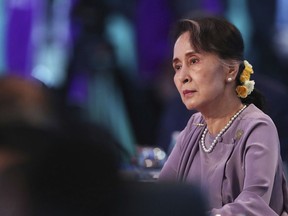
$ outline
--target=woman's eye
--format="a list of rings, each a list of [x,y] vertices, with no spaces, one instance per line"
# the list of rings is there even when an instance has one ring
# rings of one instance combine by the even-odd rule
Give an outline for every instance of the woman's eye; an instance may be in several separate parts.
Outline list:
[[[190,59],[190,64],[194,64],[199,62],[199,60],[195,58],[191,58],[193,59]]]
[[[181,65],[174,65],[174,70],[177,71],[181,69]]]

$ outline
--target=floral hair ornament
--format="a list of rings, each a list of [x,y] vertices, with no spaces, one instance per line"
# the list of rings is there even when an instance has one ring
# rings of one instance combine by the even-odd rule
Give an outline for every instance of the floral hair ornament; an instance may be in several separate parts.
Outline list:
[[[254,90],[255,81],[251,80],[250,79],[251,74],[253,74],[253,68],[251,64],[246,60],[244,60],[244,65],[245,67],[242,72],[240,76],[240,79],[241,85],[238,85],[236,88],[236,90],[238,97],[245,98]]]

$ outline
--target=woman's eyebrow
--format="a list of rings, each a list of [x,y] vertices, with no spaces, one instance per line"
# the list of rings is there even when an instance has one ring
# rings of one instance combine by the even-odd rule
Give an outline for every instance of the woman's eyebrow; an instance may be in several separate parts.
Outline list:
[[[197,52],[193,50],[188,50],[185,52],[185,56],[187,57],[192,55],[197,54]],[[175,57],[172,62],[173,63],[177,62],[179,59],[176,57]]]
[[[198,53],[194,50],[187,50],[185,53],[186,57],[188,55],[192,55]]]

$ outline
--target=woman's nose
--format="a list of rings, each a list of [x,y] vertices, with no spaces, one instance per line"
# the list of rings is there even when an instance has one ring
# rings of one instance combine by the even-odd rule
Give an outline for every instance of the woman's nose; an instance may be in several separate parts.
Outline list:
[[[182,81],[182,83],[186,83],[190,81],[189,80],[187,76],[186,79],[185,77]]]
[[[185,71],[185,68],[182,72],[181,70],[180,76],[180,80],[183,84],[188,82],[191,81],[191,76],[189,74],[187,68]]]

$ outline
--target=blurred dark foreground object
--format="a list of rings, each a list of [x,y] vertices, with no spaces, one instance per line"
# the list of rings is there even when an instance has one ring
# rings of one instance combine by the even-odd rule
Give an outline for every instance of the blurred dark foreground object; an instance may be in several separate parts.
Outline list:
[[[60,130],[35,128],[30,126],[17,124],[6,126],[1,128],[0,137],[0,153],[6,155],[5,161],[1,157],[0,195],[0,201],[3,200],[7,205],[0,203],[0,210],[1,216],[15,215],[16,216],[39,216],[52,215],[57,216],[70,215],[107,215],[106,210],[109,205],[113,203],[114,194],[117,190],[119,181],[117,172],[118,166],[118,161],[108,146],[101,145],[101,140],[96,142],[88,136],[81,136],[84,134],[69,134]]]
[[[199,216],[204,215],[205,210],[203,198],[197,188],[186,185],[174,185],[170,184],[127,181],[120,178],[119,171],[119,161],[113,150],[108,145],[104,146],[99,136],[99,140],[81,133],[79,127],[79,133],[65,131],[46,128],[44,129],[26,125],[13,125],[0,126],[0,152],[1,156],[0,167],[0,216],[7,216],[69,216],[143,216],[192,215]]]
[[[112,215],[117,216],[169,216],[205,216],[207,211],[206,206],[205,200],[203,195],[196,187],[191,185],[187,185],[164,183],[143,183],[134,183],[128,184],[120,189],[119,196],[119,200],[115,209]]]

